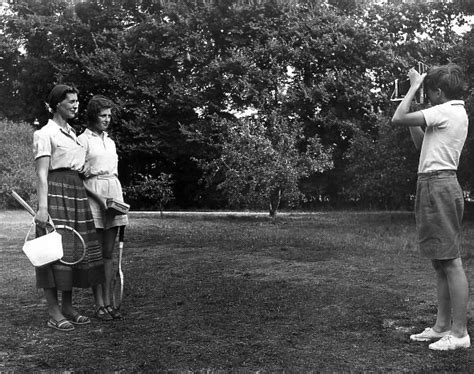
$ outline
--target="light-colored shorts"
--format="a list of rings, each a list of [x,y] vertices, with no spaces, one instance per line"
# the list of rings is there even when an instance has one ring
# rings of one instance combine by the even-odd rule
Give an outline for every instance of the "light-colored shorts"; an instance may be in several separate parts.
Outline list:
[[[121,185],[117,177],[113,175],[104,175],[102,176],[94,176],[86,179],[84,183],[89,190],[95,191],[95,193],[106,198],[114,198],[120,201],[123,201],[123,195]],[[89,201],[94,221],[95,227],[101,229],[107,229],[113,227],[128,225],[128,219],[127,215],[118,215],[104,214],[99,205],[93,198],[89,197]]]
[[[418,176],[415,209],[419,248],[423,256],[428,258],[441,260],[446,259],[452,259],[460,257],[461,226],[464,209],[464,202],[463,193],[457,179],[456,172],[448,170],[425,173],[419,173]]]

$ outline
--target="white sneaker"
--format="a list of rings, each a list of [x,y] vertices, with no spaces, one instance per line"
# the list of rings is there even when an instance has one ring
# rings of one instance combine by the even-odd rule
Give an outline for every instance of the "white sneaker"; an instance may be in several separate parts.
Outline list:
[[[449,330],[444,332],[437,332],[432,329],[434,328],[428,327],[423,332],[416,334],[414,334],[410,336],[410,340],[415,341],[421,341],[421,342],[434,340],[439,339],[449,334]]]
[[[442,338],[436,342],[429,345],[429,349],[436,350],[454,350],[460,348],[469,348],[471,344],[469,334],[461,338],[458,338],[451,335],[447,335]]]

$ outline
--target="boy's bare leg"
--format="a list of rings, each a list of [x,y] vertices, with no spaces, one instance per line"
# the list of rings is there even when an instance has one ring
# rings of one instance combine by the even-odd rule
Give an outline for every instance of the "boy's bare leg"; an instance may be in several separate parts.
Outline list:
[[[452,319],[451,334],[456,337],[460,338],[467,335],[467,310],[469,295],[468,283],[460,257],[452,260],[443,260],[442,265],[447,278],[452,310]]]
[[[449,331],[451,328],[451,301],[449,288],[448,283],[448,279],[446,275],[440,260],[431,260],[436,273],[438,306],[436,322],[433,328],[436,332],[440,332]]]

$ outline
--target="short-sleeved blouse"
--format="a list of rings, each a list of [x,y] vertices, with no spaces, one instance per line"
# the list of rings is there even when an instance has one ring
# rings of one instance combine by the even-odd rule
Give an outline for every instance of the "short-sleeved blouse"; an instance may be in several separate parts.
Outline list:
[[[118,157],[114,141],[104,132],[100,135],[88,129],[78,137],[79,141],[83,144],[86,150],[86,161],[84,171],[85,179],[84,184],[88,190],[93,191],[100,196],[107,198],[113,198],[123,202],[123,194],[121,185],[118,176]],[[110,216],[105,213],[94,198],[89,198],[91,209],[93,215],[96,228],[103,228],[107,229],[113,227],[128,225],[128,219],[127,215],[118,215]]]
[[[84,172],[85,176],[87,177],[103,175],[118,176],[118,158],[114,141],[110,139],[106,131],[99,135],[87,128],[79,137],[79,141],[84,145],[87,153],[86,162]]]
[[[66,129],[64,129],[55,122],[50,119],[46,125],[39,130],[34,132],[33,148],[35,160],[44,156],[50,156],[49,170],[54,170],[64,168],[78,171],[82,171],[85,163],[86,151],[85,147],[80,143],[73,128],[67,124]]]

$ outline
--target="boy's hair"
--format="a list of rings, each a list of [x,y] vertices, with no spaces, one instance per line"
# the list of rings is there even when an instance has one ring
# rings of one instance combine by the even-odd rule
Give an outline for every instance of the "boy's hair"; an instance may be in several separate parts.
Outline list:
[[[100,95],[94,95],[90,100],[87,106],[87,120],[89,125],[95,124],[98,120],[99,113],[104,109],[113,109],[114,107],[113,103],[109,99],[104,96]]]
[[[466,92],[466,84],[461,66],[452,63],[445,65],[431,67],[424,80],[425,89],[435,90],[439,88],[443,91],[447,99],[452,100],[462,98]]]

